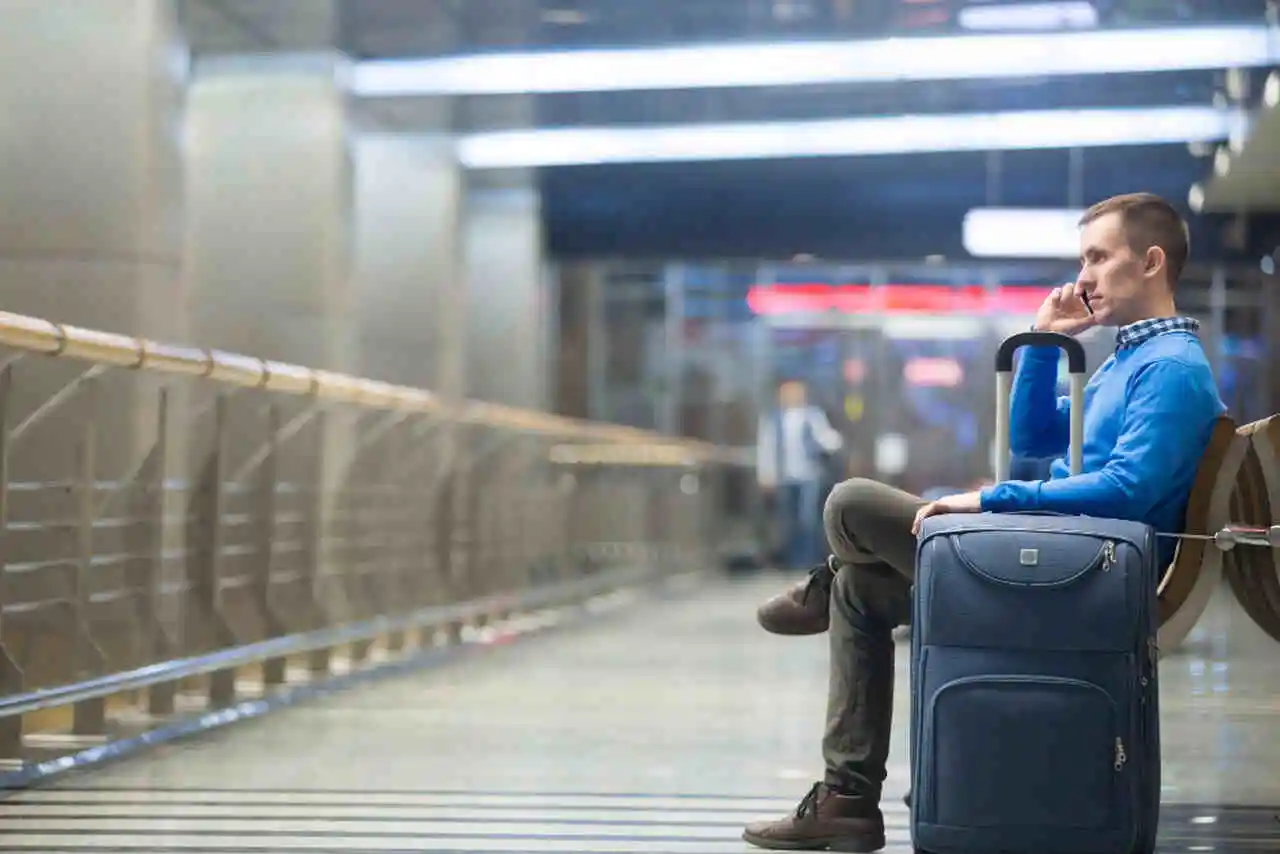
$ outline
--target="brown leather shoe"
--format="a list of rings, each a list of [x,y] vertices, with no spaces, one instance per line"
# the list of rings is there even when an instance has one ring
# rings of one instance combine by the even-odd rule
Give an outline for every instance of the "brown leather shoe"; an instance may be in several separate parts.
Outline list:
[[[793,814],[780,820],[756,822],[748,825],[743,833],[743,840],[758,847],[779,850],[826,850],[867,854],[885,848],[885,834],[883,817],[878,805],[862,797],[843,795],[835,792],[822,783],[816,783],[802,800]]]
[[[766,631],[781,635],[811,635],[826,632],[829,626],[830,591],[838,567],[833,556],[809,571],[809,576],[784,592],[770,599],[760,606],[757,613],[758,622]]]

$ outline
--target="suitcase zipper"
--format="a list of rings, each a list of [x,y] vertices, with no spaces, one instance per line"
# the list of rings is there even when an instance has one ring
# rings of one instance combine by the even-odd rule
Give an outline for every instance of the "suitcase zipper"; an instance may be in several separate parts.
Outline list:
[[[1122,738],[1117,737],[1115,743],[1115,760],[1114,767],[1116,772],[1122,771],[1127,761],[1127,757]]]
[[[1109,572],[1117,562],[1116,553],[1116,545],[1112,540],[1106,540],[1103,546],[1103,565],[1102,567],[1104,572]]]

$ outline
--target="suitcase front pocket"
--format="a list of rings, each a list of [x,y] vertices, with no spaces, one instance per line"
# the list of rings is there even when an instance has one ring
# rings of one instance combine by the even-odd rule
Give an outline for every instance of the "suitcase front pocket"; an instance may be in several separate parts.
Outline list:
[[[959,828],[1050,828],[1104,831],[1124,824],[1119,786],[1126,762],[1122,723],[1114,700],[1101,686],[1081,680],[1038,675],[990,675],[960,678],[942,685],[932,696],[924,729],[923,755],[932,766],[921,792],[927,822]]]

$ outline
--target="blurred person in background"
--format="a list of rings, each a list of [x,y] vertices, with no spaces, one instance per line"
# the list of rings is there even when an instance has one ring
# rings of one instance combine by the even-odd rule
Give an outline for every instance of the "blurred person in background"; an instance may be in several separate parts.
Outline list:
[[[779,528],[776,541],[781,545],[781,563],[785,568],[798,570],[820,562],[825,549],[824,536],[821,530],[821,514],[828,457],[843,448],[843,437],[832,427],[824,410],[809,402],[805,383],[789,378],[779,385],[777,408],[762,414],[758,428],[757,477],[762,491],[773,499],[773,514]]]

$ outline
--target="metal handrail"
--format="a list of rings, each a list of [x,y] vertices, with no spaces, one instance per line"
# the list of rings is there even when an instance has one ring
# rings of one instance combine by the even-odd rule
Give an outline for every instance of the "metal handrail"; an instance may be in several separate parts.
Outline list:
[[[461,621],[493,613],[500,608],[538,608],[563,600],[589,596],[602,591],[611,591],[642,580],[652,572],[647,569],[627,568],[581,579],[544,585],[526,592],[488,597],[458,604],[428,607],[400,617],[377,617],[372,619],[219,650],[202,655],[162,662],[69,684],[45,688],[0,698],[0,718],[60,707],[273,659],[300,655],[349,643],[370,640],[386,634]]]
[[[464,423],[503,427],[524,432],[678,449],[702,461],[737,462],[737,458],[721,460],[722,450],[709,443],[671,437],[636,428],[590,422],[548,413],[471,400],[454,405],[430,391],[217,350],[170,344],[136,337],[91,330],[24,315],[0,311],[0,344],[34,353],[132,369],[206,378],[231,385],[373,407],[451,416]]]
[[[0,533],[16,594],[0,604],[0,617],[22,617],[0,649],[0,763],[17,763],[33,775],[99,759],[67,754],[54,763],[27,763],[31,751],[48,745],[27,737],[54,730],[71,737],[55,749],[116,738],[113,724],[140,710],[151,723],[176,719],[199,729],[236,719],[238,694],[260,692],[267,705],[432,658],[435,647],[465,645],[469,631],[499,621],[514,634],[592,613],[602,594],[665,583],[677,573],[710,565],[716,533],[714,489],[696,489],[701,477],[715,483],[720,468],[744,464],[738,450],[634,428],[589,422],[484,402],[441,398],[429,391],[214,350],[172,345],[0,312],[0,432]],[[69,383],[63,370],[35,380],[36,391],[55,390],[29,414],[29,394],[13,397],[14,367],[47,361],[36,356],[77,362]],[[137,463],[114,452],[118,409],[153,400],[130,417],[154,421],[154,435],[138,429],[127,444]],[[136,395],[105,395],[98,377],[123,372],[149,376]],[[31,658],[27,636],[51,629],[61,637],[51,656]],[[52,437],[32,454],[14,455],[12,442],[26,431]],[[175,413],[170,393],[193,380],[216,384],[186,399]],[[238,672],[261,666],[260,688],[241,688]],[[69,414],[71,401],[85,404],[53,431],[33,428]],[[109,478],[99,471],[100,446],[113,449]],[[72,581],[62,596],[49,598],[46,580]],[[194,422],[212,417],[211,434],[187,432]],[[246,392],[252,397],[244,408],[228,402]],[[196,719],[186,715],[197,705],[209,710]],[[126,501],[124,516],[103,517]],[[297,397],[291,406],[270,392]],[[45,454],[30,471],[27,457]]]

